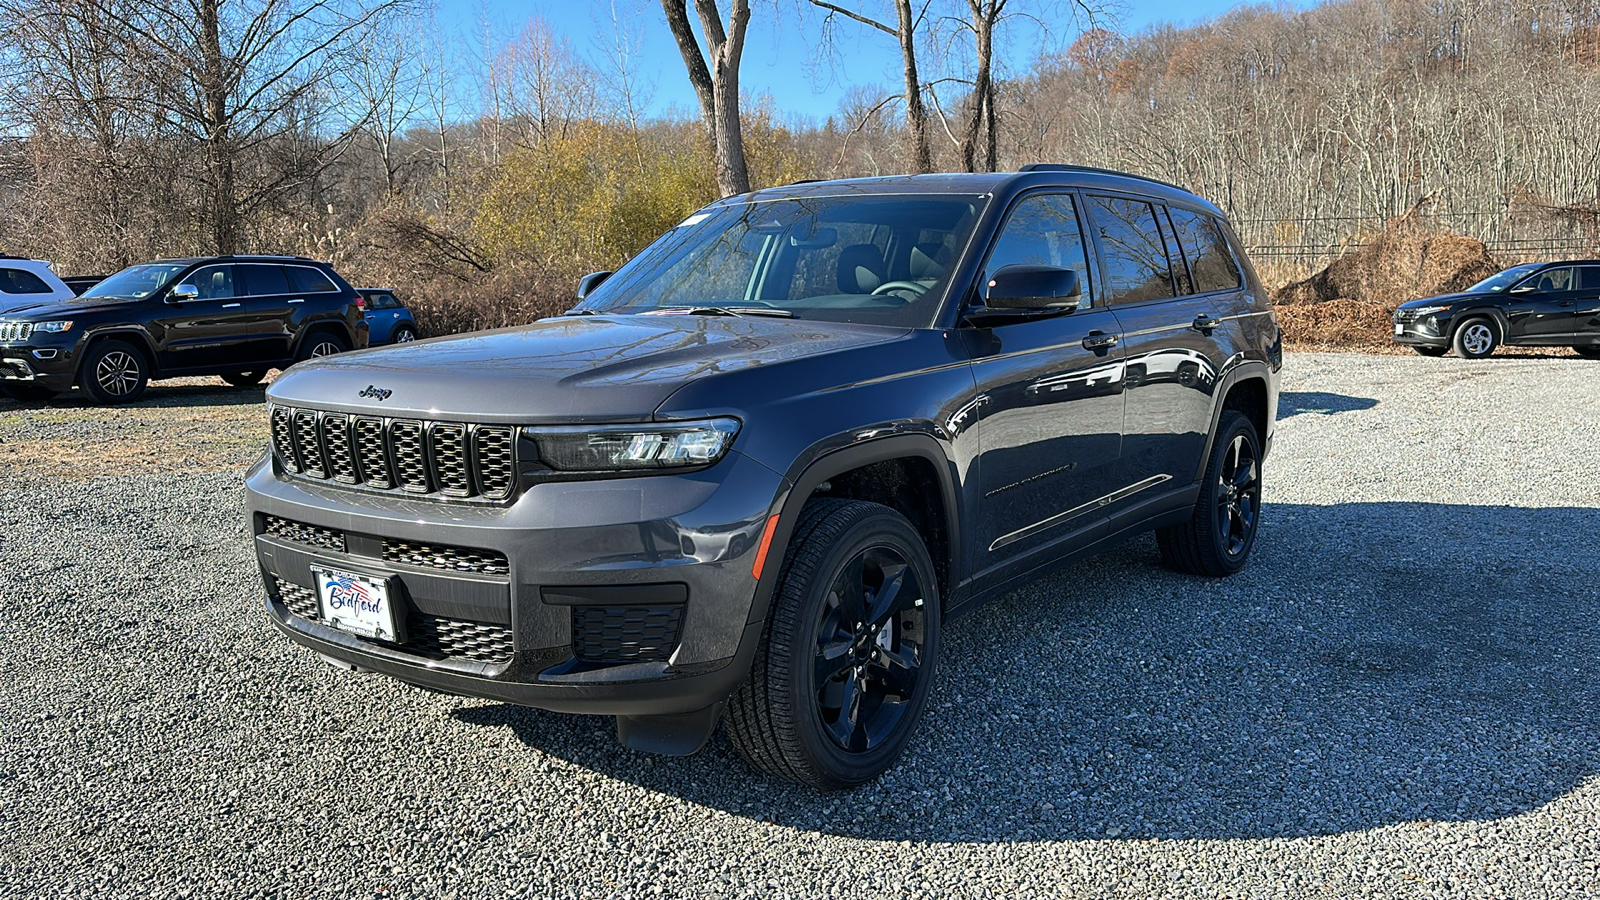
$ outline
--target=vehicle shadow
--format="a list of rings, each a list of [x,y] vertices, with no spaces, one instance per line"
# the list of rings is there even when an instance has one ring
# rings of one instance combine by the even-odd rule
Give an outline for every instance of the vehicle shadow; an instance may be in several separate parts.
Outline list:
[[[235,387],[214,379],[188,379],[174,383],[151,383],[146,389],[145,393],[132,403],[107,408],[137,409],[142,408],[176,408],[254,405],[264,403],[264,391],[270,381],[250,387]],[[80,409],[104,406],[77,388],[45,401],[24,400],[0,394],[0,410],[17,410],[63,408]]]
[[[1564,554],[1549,536],[1591,534],[1600,526],[1600,509],[1536,509],[1407,503],[1324,505],[1269,504],[1255,559],[1243,573],[1221,582],[1178,575],[1157,568],[1153,540],[1142,539],[1019,590],[947,626],[940,680],[918,735],[886,778],[853,791],[825,795],[753,773],[720,734],[695,758],[665,759],[626,751],[615,743],[610,721],[467,701],[452,714],[470,724],[508,728],[530,746],[593,771],[738,815],[802,829],[880,840],[985,841],[1102,838],[1241,838],[1320,835],[1406,823],[1497,819],[1546,805],[1600,770],[1600,625],[1593,614],[1600,591],[1580,548]]]
[[[1278,420],[1301,414],[1333,415],[1339,413],[1371,409],[1377,405],[1378,401],[1372,398],[1356,397],[1325,392],[1281,392],[1279,398]]]

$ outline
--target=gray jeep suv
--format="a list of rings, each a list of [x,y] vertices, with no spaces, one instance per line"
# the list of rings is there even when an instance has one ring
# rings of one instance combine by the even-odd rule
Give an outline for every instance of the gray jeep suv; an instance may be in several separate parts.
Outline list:
[[[745,759],[766,772],[824,788],[861,784],[887,769],[910,738],[933,683],[942,626],[957,614],[1073,559],[1154,528],[1166,563],[1197,575],[1227,576],[1245,565],[1260,524],[1261,466],[1271,442],[1281,363],[1280,334],[1266,295],[1218,209],[1178,187],[1101,170],[1044,164],[1017,173],[896,177],[792,185],[722,200],[688,217],[615,273],[586,276],[570,313],[520,327],[350,354],[297,366],[270,386],[271,452],[248,473],[248,507],[271,620],[291,638],[341,665],[381,672],[431,689],[559,711],[613,715],[626,746],[674,755],[695,752],[721,722]]]

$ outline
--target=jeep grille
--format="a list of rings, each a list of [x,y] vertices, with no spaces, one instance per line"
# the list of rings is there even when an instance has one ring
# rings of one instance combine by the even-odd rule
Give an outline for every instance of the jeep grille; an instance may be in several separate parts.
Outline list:
[[[516,485],[515,428],[508,426],[358,416],[273,405],[270,412],[270,430],[273,453],[286,473],[310,479],[376,489],[448,498],[502,500],[510,497]]]
[[[30,338],[34,327],[32,323],[0,322],[0,343],[8,343],[25,341]]]

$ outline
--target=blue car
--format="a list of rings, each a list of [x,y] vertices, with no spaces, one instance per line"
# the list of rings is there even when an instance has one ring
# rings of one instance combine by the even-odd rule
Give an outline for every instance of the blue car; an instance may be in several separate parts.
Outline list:
[[[358,291],[365,300],[364,312],[370,331],[369,346],[376,346],[414,341],[418,335],[412,313],[396,298],[392,289],[362,288]]]

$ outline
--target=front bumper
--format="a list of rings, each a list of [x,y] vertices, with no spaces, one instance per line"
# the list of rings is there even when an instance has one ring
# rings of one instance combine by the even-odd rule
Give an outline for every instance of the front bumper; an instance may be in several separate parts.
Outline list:
[[[1443,347],[1449,347],[1450,339],[1448,322],[1431,315],[1414,318],[1398,315],[1394,321],[1393,341],[1398,344]]]
[[[37,340],[24,344],[0,344],[0,381],[34,384],[60,391],[70,389],[75,378],[76,360],[75,343],[69,339],[58,343]]]
[[[676,715],[712,707],[734,690],[747,674],[763,623],[751,569],[769,507],[784,485],[780,475],[736,452],[706,471],[682,475],[534,484],[508,506],[442,502],[376,494],[283,475],[265,458],[247,476],[247,503],[271,621],[291,639],[325,656],[437,690],[563,712],[634,716]],[[338,631],[320,621],[312,566],[387,579],[402,632],[397,642],[377,642]]]

